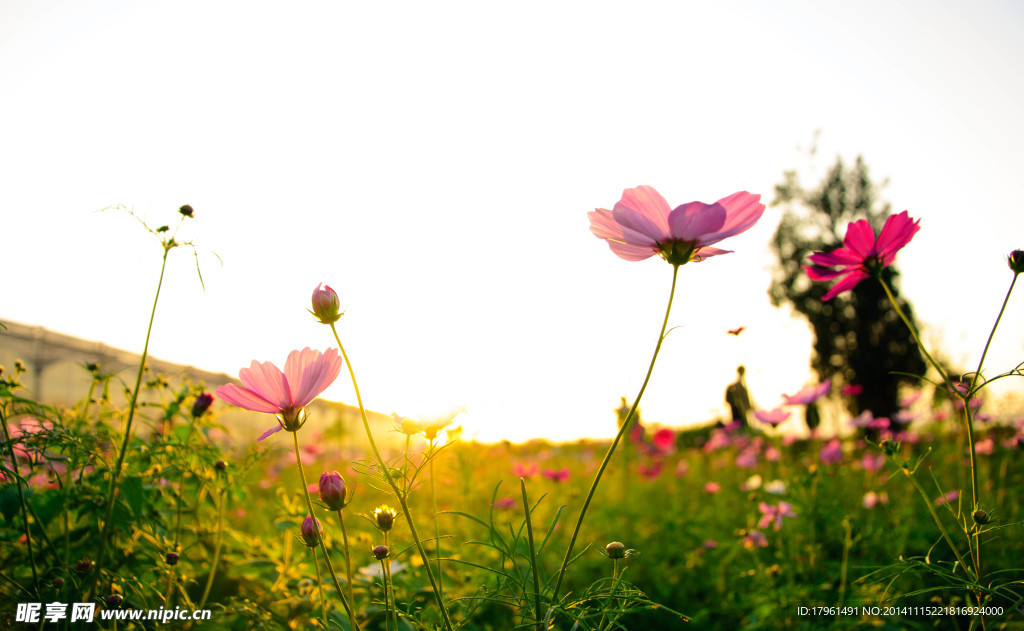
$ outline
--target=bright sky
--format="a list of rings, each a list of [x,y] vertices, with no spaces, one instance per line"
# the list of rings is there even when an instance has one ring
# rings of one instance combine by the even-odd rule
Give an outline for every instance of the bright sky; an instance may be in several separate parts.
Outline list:
[[[658,259],[625,263],[590,233],[586,212],[615,204],[624,188],[652,184],[674,205],[695,200],[710,202],[744,188],[770,199],[784,169],[799,168],[809,185],[841,154],[850,162],[862,153],[894,207],[921,218],[922,231],[899,256],[903,291],[946,354],[974,366],[1010,280],[1004,256],[1024,244],[1020,181],[1024,168],[1024,38],[1024,5],[1014,2],[462,2],[97,2],[6,0],[0,3],[0,237],[6,274],[0,317],[140,351],[160,263],[160,249],[127,214],[92,212],[115,203],[129,206],[155,226],[175,221],[180,204],[192,204],[199,222],[186,235],[198,239],[205,294],[187,250],[173,252],[149,352],[160,358],[234,375],[253,359],[281,362],[292,348],[334,346],[329,330],[306,313],[313,288],[322,280],[335,287],[348,311],[340,328],[369,408],[413,416],[465,405],[467,430],[483,438],[611,436],[619,396],[635,397],[648,363],[667,298],[672,268]],[[767,408],[810,381],[808,327],[768,304],[770,240],[781,210],[769,208],[759,225],[722,244],[737,253],[683,267],[667,343],[642,406],[646,419],[674,426],[703,421],[723,412],[723,390],[744,362],[754,399]],[[989,357],[991,370],[1006,370],[1024,358],[1024,299],[1017,292]],[[340,378],[325,396],[353,403],[351,384]],[[805,152],[817,129],[823,130],[816,161]]]

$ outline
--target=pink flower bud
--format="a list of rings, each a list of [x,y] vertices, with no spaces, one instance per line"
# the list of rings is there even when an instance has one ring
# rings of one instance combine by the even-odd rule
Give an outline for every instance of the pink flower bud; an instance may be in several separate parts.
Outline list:
[[[344,506],[347,492],[346,485],[342,477],[336,470],[330,473],[326,472],[321,475],[319,482],[319,498],[326,504],[330,510],[335,511],[341,510]]]
[[[300,533],[304,544],[308,547],[313,548],[319,545],[322,535],[322,527],[319,521],[315,519],[312,515],[307,515],[300,527]]]
[[[312,295],[312,314],[323,324],[331,324],[340,319],[340,304],[338,295],[331,287],[321,283],[314,291]]]
[[[1007,261],[1010,268],[1016,276],[1024,272],[1024,250],[1018,250],[1013,251],[1008,257]]]

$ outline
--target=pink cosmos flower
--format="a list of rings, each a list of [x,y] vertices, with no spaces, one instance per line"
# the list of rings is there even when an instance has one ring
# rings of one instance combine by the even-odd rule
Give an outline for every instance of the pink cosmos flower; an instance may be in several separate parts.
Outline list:
[[[737,192],[714,203],[690,202],[671,209],[666,200],[650,185],[624,190],[622,197],[612,210],[598,209],[589,213],[592,234],[608,241],[611,250],[621,258],[630,261],[641,261],[657,254],[676,267],[691,261],[698,262],[710,257],[731,252],[710,246],[728,237],[742,233],[755,224],[762,216],[765,206],[759,202],[760,196],[744,192]]]
[[[537,474],[539,470],[539,466],[535,463],[526,464],[517,462],[513,466],[513,474],[519,478],[529,478]]]
[[[721,486],[718,482],[710,481],[704,485],[704,492],[711,494],[718,494],[721,490]]]
[[[493,507],[503,510],[507,510],[512,508],[516,506],[516,501],[514,497],[509,496],[505,496],[498,499],[493,503]]]
[[[940,506],[944,505],[949,504],[959,499],[960,495],[960,490],[952,490],[941,496],[934,501],[936,506]]]
[[[784,411],[780,408],[777,407],[770,411],[756,410],[753,415],[760,421],[769,424],[773,426],[777,426],[787,420],[791,416],[792,412]]]
[[[253,411],[278,415],[279,424],[258,437],[260,441],[281,430],[297,431],[303,423],[303,409],[335,380],[340,372],[342,361],[335,349],[329,349],[322,354],[307,347],[300,351],[292,351],[286,359],[284,373],[271,362],[258,363],[254,359],[249,368],[242,368],[238,374],[243,386],[229,384],[221,386],[216,391],[217,397],[232,405]]]
[[[810,385],[806,386],[793,395],[783,395],[784,405],[808,405],[816,401],[829,393],[831,386],[831,379],[827,379],[818,385]]]
[[[865,508],[870,509],[874,508],[877,504],[887,504],[889,500],[887,493],[885,492],[876,493],[875,491],[868,491],[863,497],[862,504]]]
[[[543,476],[555,482],[563,482],[569,479],[570,475],[570,468],[566,467],[557,470],[551,469],[545,469],[541,472]]]
[[[762,515],[757,527],[762,529],[774,522],[774,528],[777,532],[781,528],[784,517],[795,517],[798,515],[792,511],[792,506],[786,502],[781,502],[776,506],[772,506],[764,502],[760,502],[758,507]]]
[[[668,454],[673,453],[675,446],[675,432],[668,428],[663,428],[656,431],[652,438],[652,442],[657,449],[663,453]]]
[[[767,547],[768,543],[767,539],[763,533],[757,530],[750,530],[744,538],[743,541],[743,546],[746,548],[751,549],[755,547]]]
[[[816,281],[827,281],[842,277],[821,299],[827,301],[839,294],[852,289],[861,281],[876,274],[882,269],[892,264],[898,251],[908,244],[919,229],[920,220],[914,221],[904,212],[889,216],[877,240],[873,229],[867,220],[862,219],[849,224],[843,246],[827,253],[821,252],[813,254],[808,258],[813,265],[804,267],[810,279]]]
[[[842,443],[838,438],[834,438],[824,445],[819,452],[819,458],[822,464],[835,464],[843,461]]]
[[[642,462],[637,465],[637,470],[640,476],[648,480],[653,480],[658,478],[663,468],[663,462],[660,460],[655,460],[650,462]]]

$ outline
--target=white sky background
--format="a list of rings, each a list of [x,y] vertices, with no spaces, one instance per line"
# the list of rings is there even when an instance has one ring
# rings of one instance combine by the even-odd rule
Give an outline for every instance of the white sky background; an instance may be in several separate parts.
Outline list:
[[[744,188],[770,199],[784,169],[797,168],[812,185],[840,153],[851,163],[861,153],[895,209],[921,218],[922,229],[899,257],[903,290],[944,352],[973,368],[1010,280],[1004,256],[1024,244],[1022,212],[1024,9],[1014,2],[420,3],[51,2],[4,0],[0,2],[0,240],[5,270],[0,317],[140,351],[159,268],[160,249],[128,215],[92,211],[123,203],[155,225],[176,221],[178,205],[192,204],[199,222],[181,234],[197,238],[206,291],[201,291],[189,252],[173,251],[149,352],[157,357],[234,375],[253,359],[281,362],[292,348],[334,346],[330,332],[306,313],[313,288],[323,280],[337,289],[348,312],[340,329],[369,408],[413,416],[465,405],[467,428],[483,439],[612,435],[619,396],[635,397],[648,364],[667,298],[672,268],[660,260],[623,262],[589,232],[587,210],[614,205],[624,188],[650,183],[674,206],[692,200],[711,202]],[[723,412],[723,390],[744,362],[755,401],[768,408],[809,381],[807,325],[771,308],[766,294],[773,260],[768,244],[782,210],[769,208],[759,225],[722,244],[737,253],[682,268],[669,336],[642,405],[645,419],[670,425],[705,421]],[[1004,371],[1024,358],[1024,298],[1014,295],[987,365]],[[325,396],[353,403],[351,385],[342,377]],[[817,128],[823,132],[814,164],[804,152]],[[738,339],[724,332],[741,324],[748,328]]]

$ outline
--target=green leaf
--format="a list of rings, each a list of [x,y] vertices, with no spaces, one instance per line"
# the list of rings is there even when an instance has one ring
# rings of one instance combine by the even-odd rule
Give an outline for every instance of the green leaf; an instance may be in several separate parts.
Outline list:
[[[0,513],[2,513],[6,522],[10,523],[15,515],[20,511],[20,502],[17,485],[12,483],[0,491]],[[25,491],[26,499],[32,492],[31,488],[26,488]]]
[[[137,517],[141,515],[144,501],[143,482],[141,476],[128,476],[121,482],[121,492],[133,515]]]

